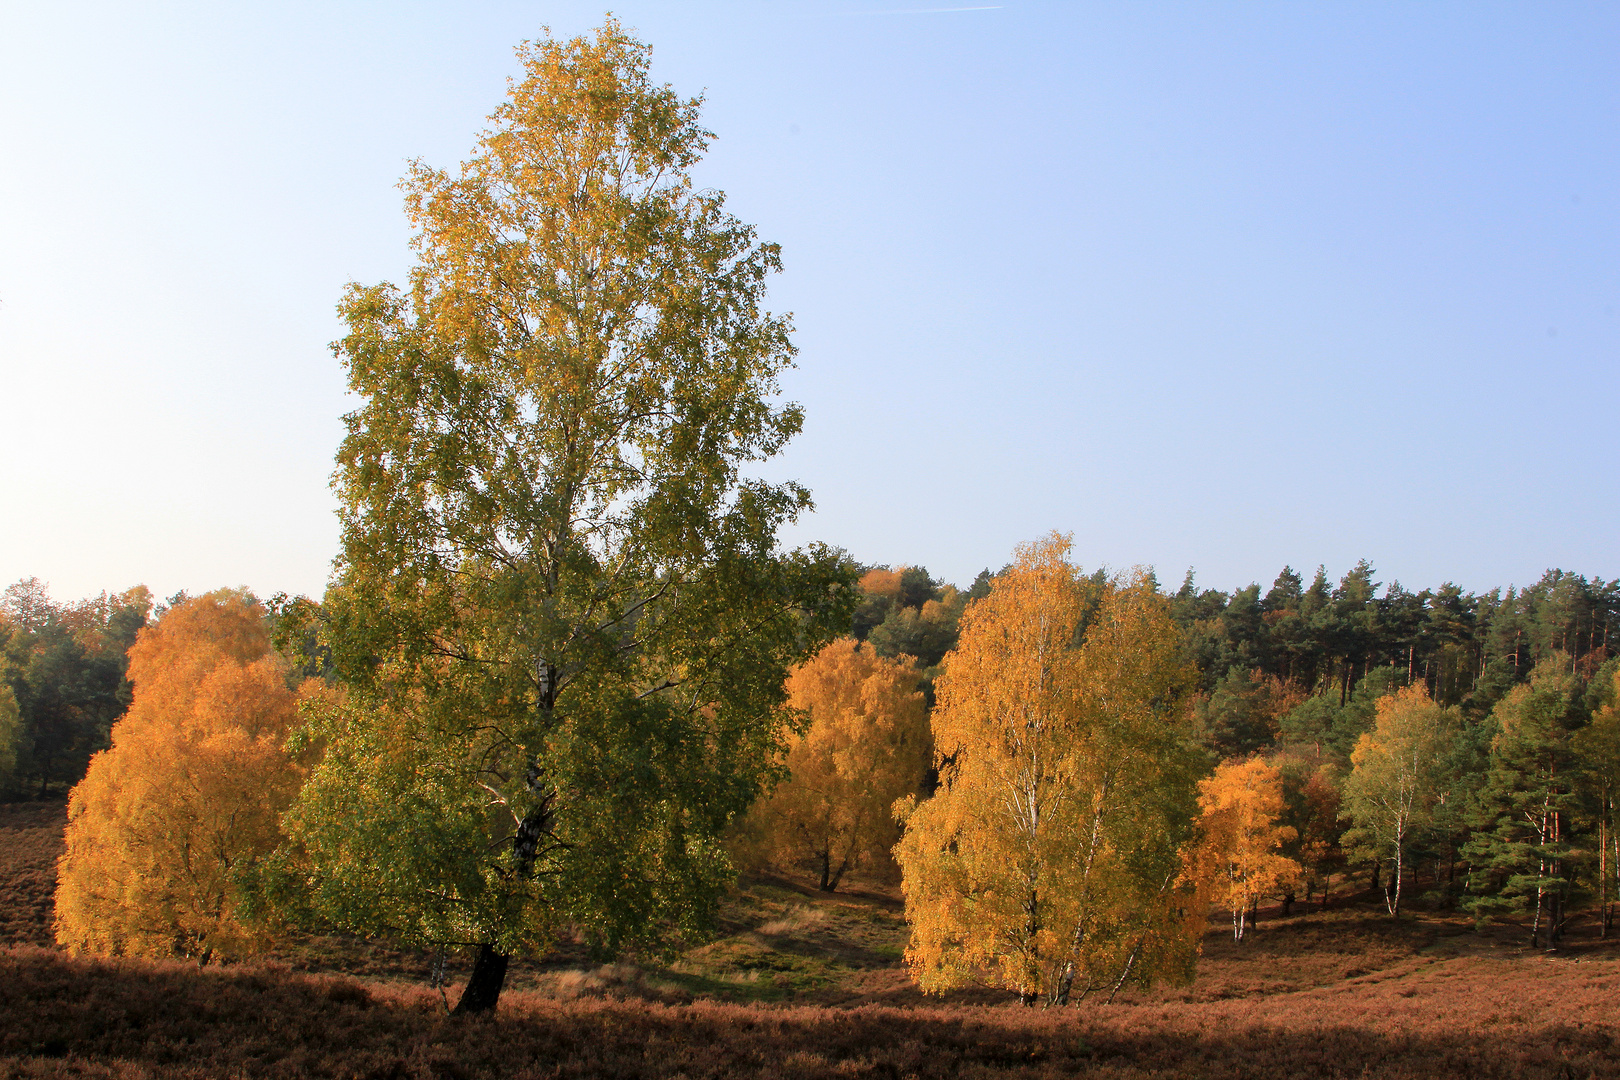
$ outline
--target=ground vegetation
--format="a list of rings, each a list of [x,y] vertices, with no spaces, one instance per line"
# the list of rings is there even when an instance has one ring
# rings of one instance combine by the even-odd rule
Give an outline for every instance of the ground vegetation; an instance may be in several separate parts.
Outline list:
[[[450,1015],[447,998],[427,983],[433,952],[346,937],[287,938],[278,953],[204,969],[182,961],[73,957],[49,944],[49,868],[60,853],[65,814],[60,801],[0,806],[0,1015],[0,1074],[21,1077],[462,1077],[729,1076],[1104,1077],[1520,1077],[1620,1077],[1612,1000],[1620,988],[1620,946],[1600,938],[1597,912],[1579,909],[1555,957],[1528,948],[1516,926],[1476,926],[1465,916],[1415,910],[1396,923],[1376,892],[1345,893],[1330,909],[1285,917],[1273,906],[1239,946],[1219,919],[1209,924],[1197,978],[1187,986],[1123,989],[1112,1005],[1053,1011],[1022,1009],[1011,992],[981,986],[925,998],[909,978],[900,956],[907,932],[898,895],[860,880],[829,896],[810,877],[746,880],[723,904],[721,938],[669,965],[600,964],[567,949],[547,963],[519,958],[499,1012],[474,1019]],[[451,992],[470,972],[471,958],[457,956]],[[44,909],[44,918],[6,919],[13,911]]]

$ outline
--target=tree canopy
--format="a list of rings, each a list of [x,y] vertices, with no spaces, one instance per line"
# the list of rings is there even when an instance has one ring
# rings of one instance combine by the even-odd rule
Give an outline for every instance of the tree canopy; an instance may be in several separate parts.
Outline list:
[[[104,594],[73,604],[54,603],[38,578],[28,578],[9,586],[0,600],[0,716],[0,798],[19,796],[30,790],[39,796],[69,788],[84,775],[91,755],[107,746],[110,728],[131,702],[125,655],[152,608],[150,592],[140,585],[119,594]],[[15,721],[7,721],[11,707],[4,702],[7,697],[16,707]]]
[[[932,758],[924,696],[918,688],[918,672],[908,658],[886,659],[851,638],[841,638],[793,670],[787,681],[790,706],[807,714],[808,728],[792,740],[785,761],[789,777],[752,811],[752,823],[767,857],[783,865],[812,865],[823,891],[835,891],[845,873],[873,857],[885,857],[899,835],[890,808],[896,800],[918,793]]]
[[[1199,781],[1199,841],[1190,861],[1190,874],[1210,885],[1212,899],[1231,910],[1234,940],[1243,941],[1248,925],[1249,912],[1262,899],[1293,883],[1300,875],[1300,865],[1281,851],[1298,836],[1296,828],[1280,822],[1284,809],[1282,772],[1260,758],[1221,763],[1210,777]]]
[[[1565,920],[1565,904],[1571,890],[1572,820],[1577,801],[1573,733],[1587,721],[1581,701],[1582,683],[1556,658],[1536,666],[1530,682],[1513,687],[1496,705],[1489,717],[1493,735],[1483,784],[1475,796],[1475,830],[1465,849],[1472,862],[1470,908],[1481,916],[1530,914],[1530,945],[1557,945]]]
[[[513,950],[543,947],[565,921],[605,949],[652,948],[706,924],[731,873],[720,834],[773,779],[791,719],[782,682],[789,666],[849,622],[854,578],[831,550],[780,553],[776,530],[811,504],[802,486],[748,479],[744,467],[775,454],[801,426],[798,406],[776,402],[778,375],[792,360],[788,318],[762,310],[765,278],[779,267],[779,251],[726,211],[722,194],[696,188],[691,173],[711,137],[699,124],[699,103],[649,81],[647,48],[610,20],[591,38],[527,43],[518,52],[523,70],[471,155],[454,175],[417,163],[403,183],[415,235],[410,287],[352,286],[340,309],[349,331],[335,346],[361,405],[349,415],[334,482],[342,507],[343,549],[322,613],[334,670],[352,686],[348,707],[317,716],[307,733],[327,748],[289,819],[295,840],[282,865],[320,914],[352,929],[477,948],[477,961],[459,1008],[493,1007]]]
[[[1380,698],[1376,704],[1376,728],[1361,735],[1352,754],[1353,767],[1344,784],[1344,813],[1355,824],[1346,840],[1393,865],[1387,903],[1391,915],[1399,915],[1406,859],[1412,843],[1431,824],[1435,808],[1447,793],[1443,770],[1446,746],[1453,737],[1457,722],[1456,711],[1436,704],[1420,684]]]
[[[269,647],[267,611],[249,596],[227,590],[179,603],[139,635],[129,654],[134,703],[112,729],[112,747],[97,754],[71,796],[65,851],[59,862],[55,936],[71,950],[113,955],[188,956],[205,963],[211,956],[241,956],[263,945],[264,927],[242,917],[244,890],[257,864],[281,839],[277,820],[297,792],[303,772],[282,746],[298,712],[291,670]]]
[[[946,658],[931,724],[942,783],[933,798],[906,809],[906,831],[897,849],[912,936],[906,959],[923,989],[935,991],[981,979],[1017,990],[1024,1001],[1061,1003],[1100,986],[1188,975],[1204,920],[1194,885],[1182,875],[1181,848],[1191,835],[1197,760],[1186,735],[1184,697],[1192,681],[1166,604],[1147,575],[1102,580],[1083,576],[1067,560],[1069,540],[1057,535],[1019,548],[1015,561],[963,615],[960,643]]]

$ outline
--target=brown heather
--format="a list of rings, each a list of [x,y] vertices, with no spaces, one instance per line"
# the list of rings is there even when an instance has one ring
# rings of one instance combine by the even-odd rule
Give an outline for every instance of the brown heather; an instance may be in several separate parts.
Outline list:
[[[67,807],[60,801],[43,801],[31,803],[0,804],[0,942],[49,946],[54,943],[53,922],[56,862],[62,852]]]
[[[819,896],[811,883],[755,883],[738,898],[722,939],[670,969],[528,965],[493,1017],[447,1018],[440,995],[421,984],[422,954],[330,939],[299,939],[270,961],[204,969],[177,962],[73,958],[47,946],[49,868],[60,843],[61,807],[40,805],[0,807],[0,924],[11,943],[0,950],[0,1077],[649,1077],[1277,1077],[1620,1077],[1620,951],[1592,939],[1589,920],[1575,928],[1558,954],[1531,953],[1514,927],[1482,935],[1460,921],[1424,913],[1395,924],[1372,902],[1289,919],[1264,918],[1241,946],[1217,918],[1195,984],[1048,1012],[1017,1007],[1005,992],[967,991],[945,999],[921,997],[892,953],[901,931],[892,897],[881,893]]]

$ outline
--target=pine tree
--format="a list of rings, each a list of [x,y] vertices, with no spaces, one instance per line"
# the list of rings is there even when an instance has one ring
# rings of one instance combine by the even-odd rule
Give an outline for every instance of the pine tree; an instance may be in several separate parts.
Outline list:
[[[1531,682],[1514,687],[1490,713],[1496,731],[1490,747],[1489,767],[1475,813],[1476,834],[1463,850],[1471,862],[1469,908],[1482,920],[1507,913],[1531,915],[1530,945],[1555,946],[1562,934],[1569,888],[1570,814],[1576,802],[1574,757],[1570,740],[1572,730],[1579,722],[1580,689],[1578,680],[1567,672],[1567,661],[1556,654],[1535,670]]]
[[[1578,788],[1582,796],[1586,815],[1596,827],[1596,877],[1602,933],[1607,938],[1613,927],[1615,901],[1620,898],[1620,662],[1610,660],[1594,681],[1593,714],[1590,724],[1576,732],[1573,738],[1573,748],[1579,773]]]

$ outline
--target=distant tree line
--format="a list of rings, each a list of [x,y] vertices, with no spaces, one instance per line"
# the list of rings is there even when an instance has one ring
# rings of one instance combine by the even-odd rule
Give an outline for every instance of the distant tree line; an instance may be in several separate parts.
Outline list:
[[[1277,814],[1245,828],[1274,831],[1276,857],[1290,859],[1293,872],[1242,873],[1232,887],[1253,910],[1268,895],[1289,909],[1300,900],[1326,902],[1331,886],[1354,871],[1382,891],[1393,914],[1417,885],[1421,903],[1525,920],[1532,942],[1554,945],[1562,933],[1572,899],[1591,897],[1607,934],[1620,884],[1620,834],[1615,795],[1620,789],[1620,660],[1620,583],[1553,569],[1531,586],[1470,593],[1451,583],[1416,592],[1376,581],[1373,566],[1363,559],[1334,585],[1320,566],[1310,582],[1287,566],[1264,594],[1257,584],[1230,592],[1197,588],[1191,572],[1176,592],[1161,592],[1196,676],[1188,731],[1219,783],[1206,797],[1233,803],[1233,789],[1278,790]],[[933,579],[923,567],[860,567],[863,596],[850,631],[879,657],[914,658],[929,699],[941,662],[957,642],[958,622],[970,597],[986,595],[995,577],[986,569],[966,592]],[[1242,762],[1264,762],[1263,772],[1235,769]]]
[[[1208,712],[1211,742],[1225,753],[1252,751],[1275,739],[1239,700],[1254,697],[1249,685],[1270,677],[1309,697],[1335,698],[1345,708],[1359,683],[1377,674],[1379,686],[1424,684],[1432,697],[1473,717],[1483,716],[1515,685],[1526,680],[1537,665],[1558,653],[1573,673],[1588,678],[1613,655],[1611,641],[1620,642],[1620,583],[1550,569],[1532,586],[1473,594],[1451,583],[1413,593],[1395,581],[1381,592],[1372,565],[1363,560],[1333,586],[1320,566],[1307,588],[1300,574],[1286,566],[1263,596],[1255,584],[1231,593],[1197,589],[1190,571],[1171,601],[1212,703]]]
[[[1383,588],[1364,559],[1334,585],[1320,566],[1308,587],[1295,569],[1285,566],[1265,593],[1257,583],[1231,592],[1197,588],[1192,571],[1169,597],[1171,615],[1180,626],[1204,696],[1200,711],[1203,740],[1222,757],[1274,746],[1282,732],[1276,721],[1293,707],[1318,697],[1341,711],[1361,697],[1421,681],[1435,700],[1478,718],[1555,653],[1572,673],[1589,680],[1620,648],[1620,580],[1607,581],[1553,569],[1532,586],[1473,593],[1451,583],[1413,593],[1397,582]],[[994,575],[986,568],[966,590],[933,578],[924,566],[858,566],[862,598],[849,632],[881,656],[910,655],[925,674],[937,667],[956,641],[958,620],[967,602],[986,595]],[[1344,758],[1372,714],[1365,710],[1335,742]],[[1326,717],[1320,704],[1294,720]]]
[[[8,587],[0,601],[0,798],[44,797],[53,791],[64,792],[84,777],[91,755],[107,746],[112,725],[131,703],[127,653],[153,610],[150,594],[143,586],[70,604],[55,603],[38,578],[27,578]]]

